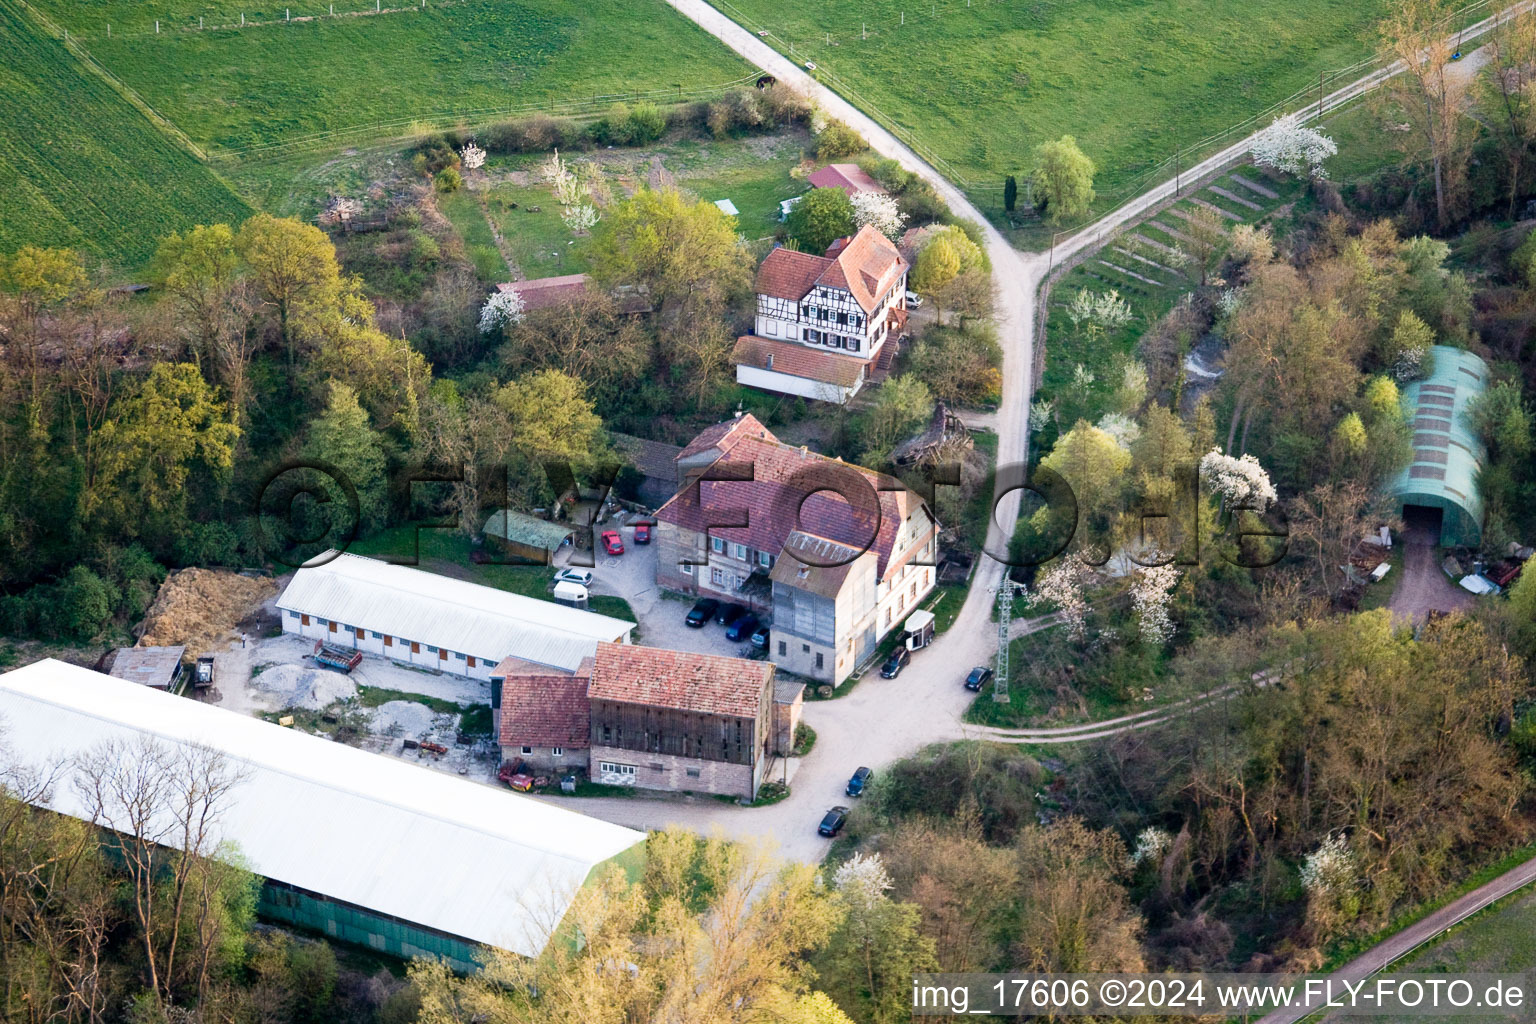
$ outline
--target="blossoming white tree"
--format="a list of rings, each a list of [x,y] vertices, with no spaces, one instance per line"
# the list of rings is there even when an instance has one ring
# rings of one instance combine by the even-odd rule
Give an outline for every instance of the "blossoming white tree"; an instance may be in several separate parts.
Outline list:
[[[1131,589],[1133,608],[1142,641],[1151,646],[1162,646],[1172,639],[1175,628],[1169,612],[1172,593],[1182,574],[1173,564],[1141,568],[1136,574]]]
[[[894,240],[901,234],[907,216],[899,211],[895,198],[885,193],[873,192],[858,192],[851,197],[855,224],[859,227],[872,226],[888,238]]]
[[[466,145],[461,154],[462,167],[467,170],[472,170],[482,168],[486,160],[486,152],[471,141]]]
[[[1199,470],[1202,484],[1212,492],[1221,496],[1228,505],[1252,508],[1260,512],[1264,511],[1277,499],[1277,493],[1268,475],[1254,456],[1250,454],[1237,458],[1225,454],[1218,448],[1214,448],[1201,459]]]
[[[550,185],[558,202],[563,206],[570,206],[578,202],[582,197],[582,190],[580,184],[556,149],[541,168],[543,176]]]
[[[1292,174],[1305,174],[1320,180],[1327,178],[1322,162],[1337,153],[1337,147],[1333,140],[1315,129],[1301,126],[1291,117],[1279,118],[1255,136],[1252,151],[1255,162],[1262,166]]]
[[[1070,639],[1079,643],[1086,638],[1086,621],[1087,603],[1083,593],[1085,567],[1077,558],[1067,557],[1058,560],[1037,579],[1035,589],[1025,596],[1026,604],[1031,607],[1047,604],[1055,605]]]
[[[1104,415],[1097,424],[1098,428],[1108,434],[1123,448],[1129,450],[1132,444],[1140,437],[1141,429],[1137,421],[1122,413],[1111,412]]]
[[[596,209],[588,203],[578,203],[566,208],[562,213],[562,218],[566,224],[574,233],[581,234],[590,230],[597,222],[599,218]]]
[[[1148,864],[1154,866],[1160,863],[1163,857],[1172,846],[1173,838],[1167,831],[1155,826],[1148,826],[1137,835],[1135,847],[1130,857],[1132,865]]]
[[[482,308],[479,320],[479,329],[482,334],[491,335],[520,322],[524,316],[525,306],[522,298],[517,292],[499,291],[490,296]]]
[[[839,867],[833,875],[833,888],[855,909],[866,910],[878,903],[893,886],[892,880],[884,867],[880,854],[876,853],[866,856],[861,853],[856,853]]]
[[[1086,324],[1089,335],[1102,333],[1124,326],[1132,319],[1133,314],[1128,302],[1118,295],[1118,291],[1094,292],[1084,289],[1078,291],[1068,305],[1067,316],[1075,328]]]

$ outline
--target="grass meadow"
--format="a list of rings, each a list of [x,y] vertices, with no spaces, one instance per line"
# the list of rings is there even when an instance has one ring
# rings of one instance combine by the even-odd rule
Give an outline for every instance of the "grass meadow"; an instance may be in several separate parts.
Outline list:
[[[341,16],[342,11],[368,7],[365,0],[337,2],[338,17],[327,17],[328,0],[261,1],[243,9],[249,25],[240,29],[241,0],[154,0],[126,5],[119,0],[34,0],[102,63],[199,144],[234,151],[385,121],[533,105],[550,107],[610,94],[698,89],[738,79],[754,70],[659,0],[466,0],[389,13]],[[197,30],[199,15],[210,28]]]
[[[7,0],[0,2],[0,97],[0,254],[27,244],[71,246],[132,271],[145,264],[161,236],[200,223],[242,220],[251,211],[217,176],[169,138],[102,80],[84,69],[68,51]]]
[[[1041,141],[1071,133],[1099,166],[1098,187],[1107,194],[1121,188],[1184,148],[1316,82],[1320,70],[1344,67],[1370,54],[1372,26],[1387,7],[1385,0],[1293,0],[1284,4],[1243,3],[1236,0],[1061,0],[1051,3],[1016,0],[839,0],[730,0],[722,8],[750,28],[770,30],[768,41],[835,76],[828,84],[853,91],[858,106],[872,105],[954,166],[959,175],[985,186],[999,185],[1004,174],[1026,174],[1032,150]],[[983,202],[1000,205],[1000,193],[982,195]]]

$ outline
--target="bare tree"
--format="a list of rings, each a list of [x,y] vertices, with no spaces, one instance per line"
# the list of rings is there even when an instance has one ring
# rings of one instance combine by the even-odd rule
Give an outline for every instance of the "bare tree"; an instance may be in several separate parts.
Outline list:
[[[1536,16],[1528,11],[1517,13],[1493,32],[1484,48],[1489,60],[1481,72],[1481,91],[1485,99],[1483,110],[1498,111],[1500,143],[1509,165],[1510,187],[1508,218],[1514,219],[1521,178],[1532,142],[1536,137]]]
[[[1438,225],[1443,228],[1449,223],[1451,202],[1464,181],[1471,122],[1465,115],[1468,78],[1458,75],[1451,60],[1455,45],[1448,36],[1451,27],[1452,7],[1446,0],[1400,0],[1378,27],[1384,49],[1404,65],[1405,72],[1387,79],[1387,94],[1397,102],[1429,152],[1433,168]]]
[[[73,784],[91,812],[91,823],[108,830],[107,847],[116,855],[130,881],[133,915],[141,933],[149,989],[160,1007],[170,1004],[177,978],[178,958],[188,941],[182,936],[185,912],[196,904],[210,879],[203,861],[213,857],[219,846],[217,825],[231,793],[242,778],[219,752],[196,744],[169,748],[148,736],[131,741],[113,739],[78,756]],[[206,985],[206,962],[198,983]]]

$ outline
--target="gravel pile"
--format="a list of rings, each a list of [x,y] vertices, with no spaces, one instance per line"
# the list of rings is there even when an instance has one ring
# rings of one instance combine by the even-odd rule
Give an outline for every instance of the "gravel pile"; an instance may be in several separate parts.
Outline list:
[[[357,688],[349,677],[337,672],[290,664],[269,666],[251,680],[251,687],[276,695],[283,708],[300,708],[319,711],[336,702],[356,698]]]
[[[374,709],[371,729],[375,734],[396,735],[408,738],[418,739],[436,730],[451,729],[453,716],[438,714],[424,704],[399,700],[387,702]]]

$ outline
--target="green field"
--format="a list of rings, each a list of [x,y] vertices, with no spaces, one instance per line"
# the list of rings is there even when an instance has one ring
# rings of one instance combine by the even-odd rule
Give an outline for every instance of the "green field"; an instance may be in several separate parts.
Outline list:
[[[251,212],[212,172],[172,141],[104,81],[84,70],[73,56],[7,0],[0,0],[0,113],[0,254],[27,244],[71,246],[115,262],[127,270],[137,269],[150,257],[160,236],[201,223],[241,220]]]
[[[953,165],[960,176],[991,187],[1009,172],[1024,174],[1036,143],[1070,133],[1100,166],[1099,190],[1114,192],[1184,148],[1316,82],[1320,70],[1345,67],[1368,55],[1370,28],[1386,7],[1385,0],[1297,0],[1284,4],[1241,3],[1236,0],[1061,0],[1051,3],[1010,0],[946,0],[897,4],[882,0],[732,0],[721,8],[751,28],[771,30],[770,42],[818,65],[827,84],[858,94],[849,97],[868,113],[869,104]],[[985,200],[996,206],[1001,196],[988,193]]]
[[[1478,915],[1394,966],[1391,974],[1447,974],[1480,973],[1515,974],[1536,970],[1536,893],[1526,891],[1508,898],[1493,908]],[[1510,1016],[1447,1016],[1415,1016],[1416,1021],[1434,1024],[1441,1022],[1508,1021]]]
[[[375,15],[326,17],[327,2],[312,0],[244,8],[248,21],[265,23],[244,28],[197,30],[200,14],[208,25],[240,23],[239,0],[214,6],[191,0],[154,0],[126,5],[119,0],[38,0],[40,6],[155,108],[201,144],[234,150],[387,121],[397,122],[391,133],[403,134],[410,118],[532,105],[555,107],[599,96],[660,90],[673,95],[738,79],[754,70],[659,0],[464,0],[451,4]],[[335,4],[338,12],[369,6],[363,0]],[[308,20],[283,23],[285,9]]]

